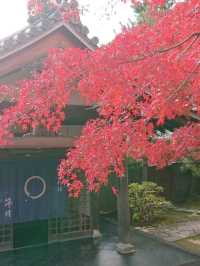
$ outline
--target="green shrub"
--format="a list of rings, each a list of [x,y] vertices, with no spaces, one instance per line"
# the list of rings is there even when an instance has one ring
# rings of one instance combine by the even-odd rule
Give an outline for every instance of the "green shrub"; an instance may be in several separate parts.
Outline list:
[[[131,183],[129,186],[129,193],[128,191],[129,198],[129,202],[131,214],[132,222],[137,225],[149,225],[153,222],[163,209],[167,207],[170,203],[166,201],[164,197],[161,196],[162,192],[163,192],[163,188],[152,182],[143,182],[142,184],[136,183]]]

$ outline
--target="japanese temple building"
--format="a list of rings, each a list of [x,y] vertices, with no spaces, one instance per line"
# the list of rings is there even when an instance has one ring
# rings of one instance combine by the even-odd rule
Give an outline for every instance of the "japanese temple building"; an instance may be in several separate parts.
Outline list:
[[[37,130],[27,135],[17,135],[12,143],[8,146],[0,147],[0,251],[47,243],[75,238],[88,237],[92,235],[93,228],[90,199],[89,194],[85,191],[78,200],[71,199],[66,196],[66,192],[57,182],[57,167],[59,160],[63,157],[66,147],[72,147],[74,139],[79,135],[82,127],[87,120],[92,117],[96,117],[96,113],[84,105],[84,101],[77,95],[73,95],[70,100],[70,104],[67,110],[68,115],[59,135],[53,135],[43,130]],[[15,84],[16,80],[24,79],[30,76],[32,72],[40,69],[43,61],[50,48],[61,47],[78,47],[84,49],[95,49],[98,41],[97,38],[90,39],[87,37],[88,29],[79,23],[70,21],[66,23],[63,22],[60,15],[56,10],[49,10],[36,19],[30,21],[27,27],[0,41],[0,84]],[[1,110],[7,105],[3,101],[0,105]]]

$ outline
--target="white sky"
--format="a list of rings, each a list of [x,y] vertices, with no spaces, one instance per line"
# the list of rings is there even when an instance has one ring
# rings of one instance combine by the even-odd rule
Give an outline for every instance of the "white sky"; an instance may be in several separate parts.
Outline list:
[[[110,21],[105,17],[104,12],[106,4],[109,0],[80,0],[81,4],[89,3],[91,12],[82,18],[82,23],[87,26],[90,30],[90,37],[95,36],[100,38],[101,43],[105,43],[113,39],[115,35],[115,32],[119,32],[121,27],[120,22],[123,24],[127,24],[130,18],[133,20],[133,11],[128,4],[126,6],[118,0],[113,0],[114,4],[115,2],[114,9],[114,13],[113,11]],[[21,29],[27,25],[27,0],[0,0],[0,39],[10,35],[15,32]]]
[[[3,38],[11,34],[16,31],[17,31],[25,27],[27,18],[27,11],[26,6],[27,0],[0,0],[0,38]]]

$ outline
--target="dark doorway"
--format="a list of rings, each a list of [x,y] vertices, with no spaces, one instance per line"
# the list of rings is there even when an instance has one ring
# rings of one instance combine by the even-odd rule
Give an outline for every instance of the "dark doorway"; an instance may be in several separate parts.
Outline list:
[[[14,248],[18,248],[27,246],[38,245],[43,244],[48,242],[48,221],[46,220],[42,220],[44,221],[36,221],[24,223],[14,224],[13,234],[14,244]]]

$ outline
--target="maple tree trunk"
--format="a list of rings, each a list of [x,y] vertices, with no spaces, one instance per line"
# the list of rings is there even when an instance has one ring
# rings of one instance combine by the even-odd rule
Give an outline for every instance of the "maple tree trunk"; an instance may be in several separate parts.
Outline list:
[[[196,193],[196,185],[197,185],[195,181],[196,181],[196,178],[193,176],[192,176],[190,189],[189,196],[191,197],[195,195]]]
[[[142,168],[142,179],[143,183],[144,181],[148,181],[148,164],[146,159],[143,159]]]
[[[130,214],[128,198],[128,175],[126,172],[126,175],[122,178],[120,180],[119,190],[118,199],[118,223],[119,241],[121,243],[130,243]]]

